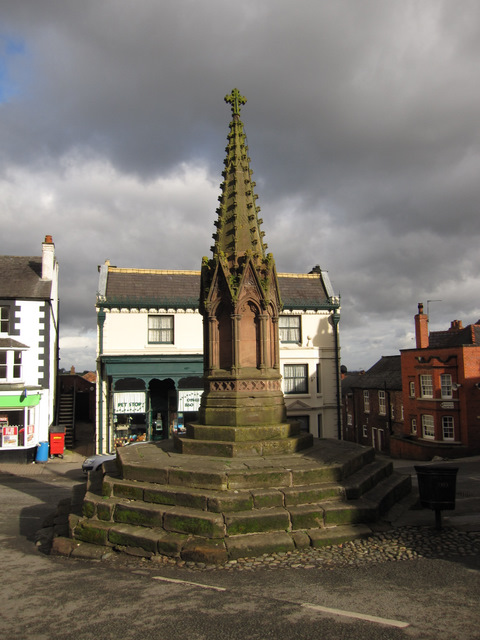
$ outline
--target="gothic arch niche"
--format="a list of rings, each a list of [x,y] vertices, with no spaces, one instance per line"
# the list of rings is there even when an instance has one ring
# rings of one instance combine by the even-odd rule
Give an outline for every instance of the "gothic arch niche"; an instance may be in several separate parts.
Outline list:
[[[242,305],[240,323],[240,344],[241,348],[240,355],[240,361],[239,363],[241,367],[251,367],[260,368],[260,354],[261,342],[260,331],[259,308],[251,301],[247,301]]]
[[[209,338],[214,340],[214,362],[218,362],[218,368],[227,370],[231,368],[233,363],[232,352],[232,311],[221,303],[217,308],[215,315],[216,321],[217,340],[212,336]]]

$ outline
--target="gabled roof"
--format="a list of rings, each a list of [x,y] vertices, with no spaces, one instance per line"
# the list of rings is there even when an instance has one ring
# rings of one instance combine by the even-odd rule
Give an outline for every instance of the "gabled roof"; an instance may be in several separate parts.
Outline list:
[[[127,307],[137,307],[190,308],[199,309],[200,281],[200,271],[190,271],[125,269],[109,266],[104,291],[100,293],[97,305],[108,307],[122,306]],[[278,274],[278,281],[283,304],[285,310],[304,309],[329,309],[338,305],[338,301],[333,301],[328,295],[321,272],[311,274]]]
[[[42,280],[42,258],[37,256],[0,256],[0,299],[50,299],[52,282],[49,280]]]
[[[467,345],[475,345],[480,346],[480,323],[479,323],[457,330],[452,330],[431,332],[429,335],[429,348],[436,348],[455,347]]]
[[[401,363],[401,355],[384,356],[368,370],[364,373],[360,374],[356,374],[354,378],[349,380],[349,375],[342,382],[342,390],[345,394],[346,389],[354,388],[369,389],[377,389],[402,390]]]

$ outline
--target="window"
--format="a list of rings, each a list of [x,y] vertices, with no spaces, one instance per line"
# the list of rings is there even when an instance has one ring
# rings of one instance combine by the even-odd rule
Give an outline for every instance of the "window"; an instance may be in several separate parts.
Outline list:
[[[378,391],[379,412],[380,415],[386,415],[386,395],[385,391],[381,390]]]
[[[297,343],[301,343],[301,323],[300,325],[301,317],[299,316],[284,316],[280,315],[279,318],[279,337],[281,342]]]
[[[370,403],[369,392],[368,390],[364,390],[363,392],[364,406],[364,410],[365,412],[369,412],[370,410]]]
[[[0,380],[20,380],[22,372],[22,352],[10,350],[11,351],[0,351]]]
[[[367,425],[363,425],[362,428],[362,434],[364,438],[367,438],[368,436]]]
[[[402,403],[400,406],[400,420],[403,421],[404,419],[404,407]]]
[[[454,440],[454,420],[452,416],[442,416],[442,434],[443,440]]]
[[[395,411],[393,403],[391,406],[390,412],[390,416],[392,420],[395,420]]]
[[[441,397],[445,399],[452,399],[452,376],[449,374],[442,374],[440,378],[441,378]]]
[[[348,413],[347,416],[347,425],[352,426],[353,424],[352,414],[350,413]]]
[[[174,344],[174,317],[165,315],[157,315],[155,316],[148,316],[148,342],[151,344]]]
[[[305,416],[295,416],[292,418],[294,421],[298,421],[300,424],[300,431],[303,432],[307,432],[307,434],[310,430],[310,420],[308,415],[303,415]]]
[[[412,418],[411,421],[411,434],[413,435],[417,435],[417,423],[416,418]]]
[[[421,397],[426,398],[433,398],[433,392],[432,375],[421,375],[420,377],[421,393]]]
[[[284,365],[284,382],[285,394],[297,394],[308,393],[308,369],[307,365],[302,364],[298,365]]]
[[[22,361],[22,352],[20,351],[16,351],[14,352],[13,353],[13,378],[16,379],[20,379],[21,377]]]
[[[413,381],[412,380],[409,384],[410,393],[410,397],[415,397],[415,382]]]
[[[10,308],[7,306],[0,306],[0,333],[10,333]]]
[[[422,415],[422,433],[424,438],[430,439],[434,439],[435,435],[434,424],[434,420],[432,415]]]
[[[321,370],[321,363],[318,363],[316,367],[316,378],[317,390],[317,394],[321,394],[322,393],[322,389]]]

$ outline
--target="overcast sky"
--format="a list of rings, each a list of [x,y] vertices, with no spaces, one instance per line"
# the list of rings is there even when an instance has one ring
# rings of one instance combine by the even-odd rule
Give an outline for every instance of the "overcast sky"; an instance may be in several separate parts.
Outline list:
[[[40,255],[44,235],[52,234],[60,267],[61,315],[61,367],[94,370],[95,358],[97,267],[108,259],[117,267],[199,269],[203,255],[210,255],[230,112],[222,98],[236,86],[248,100],[242,111],[265,236],[280,272],[307,272],[318,263],[327,272],[342,303],[341,337],[342,361],[349,369],[370,368],[379,358],[413,346],[413,319],[419,301],[429,304],[431,330],[445,329],[457,318],[468,324],[480,318],[480,226],[478,213],[480,198],[480,3],[476,0],[401,0],[241,0],[2,0],[0,11],[0,253],[6,255]]]

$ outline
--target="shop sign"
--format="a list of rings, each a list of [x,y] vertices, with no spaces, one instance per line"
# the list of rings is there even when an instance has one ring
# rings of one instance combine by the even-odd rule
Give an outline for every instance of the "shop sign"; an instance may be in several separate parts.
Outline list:
[[[198,411],[200,407],[200,403],[203,392],[204,391],[199,389],[197,390],[178,390],[178,411],[185,412],[189,412]]]
[[[2,429],[2,448],[14,448],[18,446],[18,426],[3,426]]]
[[[441,408],[444,409],[453,409],[454,407],[454,403],[452,402],[442,402],[441,404]]]
[[[114,412],[118,414],[145,413],[146,411],[146,392],[118,392],[114,394]]]

